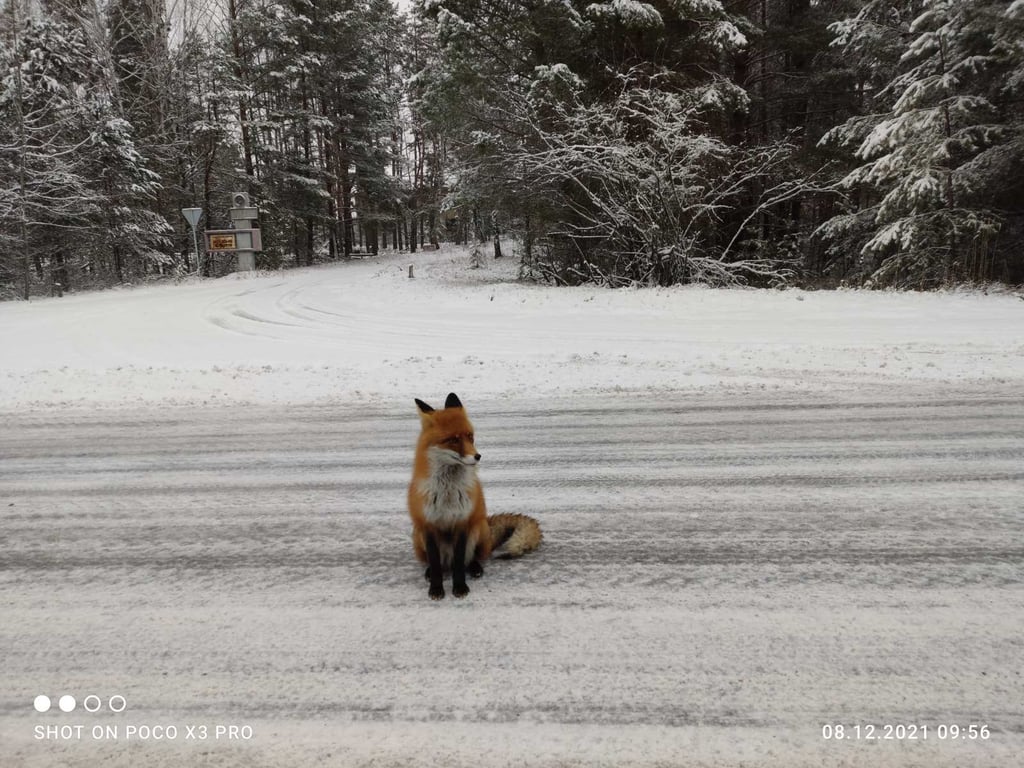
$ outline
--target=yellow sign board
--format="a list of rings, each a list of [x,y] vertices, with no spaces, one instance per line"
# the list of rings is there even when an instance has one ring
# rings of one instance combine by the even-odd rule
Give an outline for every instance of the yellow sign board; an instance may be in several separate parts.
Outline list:
[[[211,234],[209,237],[209,250],[234,250],[237,248],[236,243],[236,235],[232,234]]]

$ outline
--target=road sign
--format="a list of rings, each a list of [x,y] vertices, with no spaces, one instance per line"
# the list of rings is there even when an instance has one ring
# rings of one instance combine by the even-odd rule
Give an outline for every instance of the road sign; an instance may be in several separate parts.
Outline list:
[[[197,226],[202,214],[202,208],[187,208],[185,209],[180,209],[183,215],[193,229]]]
[[[236,238],[236,234],[211,234],[209,237],[209,250],[236,250],[237,246]]]
[[[206,251],[262,251],[261,229],[224,229],[222,230],[206,230]]]
[[[190,225],[192,230],[193,235],[194,251],[197,275],[201,275],[201,256],[198,249],[197,226],[202,214],[202,208],[187,208],[181,209],[183,215]]]
[[[242,208],[234,208],[230,209],[229,214],[232,221],[251,221],[259,219],[259,213],[258,208],[252,207],[246,207]]]

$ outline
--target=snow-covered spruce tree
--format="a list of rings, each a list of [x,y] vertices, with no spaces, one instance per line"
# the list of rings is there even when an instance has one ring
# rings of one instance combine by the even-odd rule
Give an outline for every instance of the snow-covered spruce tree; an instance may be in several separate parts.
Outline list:
[[[96,117],[97,123],[91,136],[90,156],[95,163],[94,183],[103,194],[97,234],[98,257],[108,254],[118,281],[122,282],[133,277],[143,277],[155,267],[171,264],[173,260],[170,253],[172,229],[165,218],[151,207],[161,189],[160,177],[147,167],[147,163],[134,144],[131,125],[123,119],[101,111]]]
[[[105,284],[144,274],[152,264],[164,262],[168,224],[148,209],[158,183],[133,144],[130,126],[115,114],[107,75],[80,26],[44,18],[31,21],[20,28],[17,47],[8,51],[7,64],[0,88],[0,123],[4,124],[1,163],[11,172],[0,175],[5,180],[3,197],[15,199],[22,263],[23,296],[29,293],[33,281],[49,291],[58,284],[64,289],[87,282]]]
[[[1024,283],[1024,175],[1019,170],[1024,167],[1024,0],[1009,2],[992,2],[979,12],[978,19],[992,35],[975,34],[975,39],[992,41],[983,62],[987,85],[985,91],[996,110],[995,122],[1001,130],[992,133],[996,139],[961,167],[960,175],[965,181],[962,193],[966,202],[991,210],[999,217],[999,233],[988,254],[978,249],[968,257],[965,266],[968,279],[981,280],[995,279],[1018,284]]]
[[[738,26],[719,2],[646,3],[629,0],[587,4],[547,3],[507,11],[501,3],[437,0],[425,9],[436,21],[443,54],[439,67],[424,76],[431,83],[425,98],[437,120],[446,121],[460,159],[457,194],[488,208],[501,208],[517,218],[528,243],[535,237],[526,266],[562,283],[595,280],[617,285],[634,282],[662,284],[695,281],[723,284],[748,281],[769,283],[787,278],[787,269],[768,258],[750,257],[746,231],[757,214],[798,194],[799,186],[777,179],[790,148],[781,142],[769,148],[726,145],[731,115],[746,106],[746,93],[715,72],[722,58],[746,43]],[[548,13],[541,22],[537,8]]]
[[[866,112],[829,132],[823,140],[849,146],[861,164],[840,182],[851,195],[852,210],[825,223],[819,230],[837,260],[855,254],[859,261],[853,274],[870,286],[930,287],[992,276],[993,245],[1003,217],[992,203],[984,171],[998,157],[1020,156],[1018,138],[992,97],[995,75],[1009,51],[999,41],[999,27],[1006,22],[1006,4],[985,0],[931,0],[897,3],[875,1],[867,4],[856,17],[835,23],[836,41],[864,71]]]
[[[171,147],[168,103],[174,92],[168,79],[169,61],[162,5],[154,0],[119,0],[110,4],[106,26],[96,5],[75,13],[77,27],[84,30],[93,58],[92,72],[83,98],[90,117],[90,139],[87,151],[91,167],[90,182],[102,195],[102,207],[94,222],[93,261],[108,265],[118,283],[144,277],[172,263],[172,228],[166,219],[163,176],[171,177],[177,152]]]
[[[26,173],[22,149],[25,143],[24,93],[19,71],[13,67],[21,27],[20,16],[22,10],[17,0],[9,0],[0,6],[0,118],[4,118],[0,124],[0,299],[15,295],[20,288],[24,298],[28,299],[31,285],[31,269],[24,246],[27,236],[24,180]]]
[[[168,186],[162,180],[172,180],[185,145],[175,140],[176,116],[170,110],[181,80],[168,36],[171,25],[166,0],[110,0],[107,4],[106,38],[96,41],[108,51],[97,50],[97,56],[108,68],[111,110],[115,118],[125,121],[129,127],[106,125],[102,130],[104,148],[109,148],[112,137],[130,135],[133,147],[131,152],[119,153],[123,162],[134,153],[130,166],[146,168],[145,174],[124,166],[126,187],[137,186],[142,176],[151,173],[160,182],[139,196],[139,201],[132,209],[131,218],[138,219],[140,236],[150,224],[159,225],[161,237],[170,232],[165,219],[179,220],[183,199],[168,193]],[[140,241],[137,248],[140,264],[154,261],[156,252]],[[182,5],[176,10],[180,16],[188,7]],[[168,251],[168,244],[161,240],[160,249]],[[69,0],[77,4],[83,0]]]
[[[89,142],[89,117],[80,97],[82,72],[88,72],[91,64],[83,37],[78,31],[63,24],[45,21],[14,19],[8,44],[0,47],[0,244],[3,281],[9,286],[17,279],[20,295],[27,300],[35,290],[52,291],[56,282],[66,286],[77,254],[70,246],[90,238],[92,220],[102,203],[101,195],[89,184],[90,169],[86,152]]]
[[[117,95],[123,117],[131,123],[138,138],[155,144],[159,142],[167,115],[165,110],[167,92],[164,74],[168,60],[167,28],[163,0],[109,0],[107,7],[110,58],[117,87]]]
[[[82,31],[95,65],[87,96],[96,124],[92,149],[97,159],[93,185],[103,189],[112,203],[101,218],[105,237],[99,248],[98,262],[111,261],[114,280],[142,275],[167,266],[169,221],[178,225],[173,249],[179,252],[178,268],[184,269],[191,258],[193,240],[179,209],[199,205],[209,211],[212,194],[219,193],[218,208],[223,208],[228,192],[238,187],[234,143],[237,128],[228,110],[217,112],[227,98],[223,56],[209,38],[222,14],[207,0],[182,0],[168,16],[162,0],[42,0],[43,13]]]

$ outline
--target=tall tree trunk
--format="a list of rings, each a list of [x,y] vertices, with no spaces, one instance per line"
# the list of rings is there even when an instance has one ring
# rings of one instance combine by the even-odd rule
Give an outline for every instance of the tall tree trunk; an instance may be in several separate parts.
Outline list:
[[[336,144],[333,130],[331,136],[323,137],[320,143],[324,154],[325,175],[327,192],[327,202],[329,226],[328,231],[328,247],[329,257],[332,261],[337,259],[338,249],[339,222],[337,201],[339,184],[334,179],[336,151]],[[326,120],[327,116],[326,100],[321,100],[321,114]]]
[[[950,227],[948,251],[944,260],[944,281],[947,285],[951,282],[952,272],[957,256],[957,240],[955,227]],[[954,161],[951,156],[946,158],[945,193],[947,207],[952,211],[956,208],[956,201],[953,183],[953,171]],[[944,132],[948,142],[953,134],[951,117],[948,102],[942,106],[944,125]],[[939,40],[940,72],[943,76],[947,73],[945,43],[940,35]]]
[[[309,94],[305,75],[300,76],[301,101],[304,118],[302,133],[303,145],[303,155],[307,175],[312,173],[313,166],[312,151],[312,137],[308,118],[309,112]],[[307,265],[312,265],[314,260],[315,241],[313,217],[307,216],[305,220],[306,234],[305,232],[306,243]],[[304,45],[302,50],[305,54]]]
[[[352,181],[350,170],[350,160],[347,142],[343,139],[339,141],[338,162],[338,172],[340,180],[340,205],[342,220],[342,236],[344,259],[351,259],[352,249]]]
[[[250,134],[249,119],[245,96],[239,96],[239,118],[243,152],[243,158],[246,174],[252,183],[255,175],[254,170],[252,142]],[[237,10],[236,0],[228,0],[229,25],[235,75],[240,83],[245,84],[245,75],[242,54],[241,45],[237,31]]]
[[[760,51],[760,80],[759,84],[760,98],[759,108],[760,140],[762,144],[766,142],[769,132],[767,98],[767,57],[764,50]],[[768,29],[767,0],[760,0],[760,17],[761,29]]]
[[[524,259],[527,264],[532,263],[533,235],[530,218],[528,214],[524,220]]]
[[[66,261],[63,250],[58,250],[55,256],[56,267],[53,272],[53,277],[55,282],[58,287],[58,294],[62,296],[64,291],[70,289],[70,283],[69,274],[67,270]]]
[[[28,233],[27,198],[27,173],[25,165],[25,155],[27,147],[27,139],[24,115],[24,92],[20,66],[14,66],[15,95],[14,104],[15,119],[18,137],[18,146],[17,157],[19,184],[19,226],[23,263],[23,299],[29,301],[31,292],[31,263]],[[21,21],[18,16],[19,2],[15,0],[9,5],[12,16],[13,36],[13,50],[17,52],[19,48],[18,34],[20,30]]]

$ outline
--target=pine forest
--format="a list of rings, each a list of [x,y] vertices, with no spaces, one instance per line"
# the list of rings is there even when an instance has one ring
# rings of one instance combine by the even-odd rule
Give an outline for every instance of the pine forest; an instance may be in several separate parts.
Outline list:
[[[388,0],[0,0],[0,299],[19,299],[233,269],[215,252],[197,261],[183,208],[202,208],[202,228],[227,228],[231,193],[244,191],[260,211],[263,247],[256,267],[271,270],[465,242],[487,256],[518,259],[521,277],[558,285],[655,286],[695,283],[717,286],[910,289],[1024,282],[1024,0],[415,0],[397,5]]]

